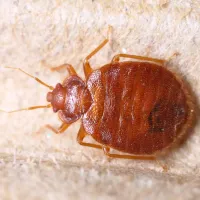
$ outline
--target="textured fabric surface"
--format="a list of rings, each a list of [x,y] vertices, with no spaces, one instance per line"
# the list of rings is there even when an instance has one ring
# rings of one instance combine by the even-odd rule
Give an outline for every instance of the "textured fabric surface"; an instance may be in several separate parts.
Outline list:
[[[196,0],[169,1],[165,0],[149,1],[124,1],[90,0],[82,1],[65,0],[7,1],[0,0],[0,95],[0,109],[11,110],[36,105],[45,105],[48,89],[40,85],[20,72],[3,68],[7,66],[19,67],[53,86],[58,82],[63,80],[67,73],[51,72],[48,68],[66,63],[72,64],[80,76],[84,79],[82,64],[84,59],[106,36],[108,25],[113,25],[110,43],[90,61],[94,69],[109,62],[115,54],[120,52],[166,59],[176,52],[180,54],[167,63],[166,67],[176,72],[190,85],[198,106],[200,93],[199,69],[200,39],[200,3]],[[37,132],[42,126],[48,123],[56,127],[61,124],[56,115],[49,109],[42,109],[9,114],[0,113],[0,199],[83,199],[119,199],[124,198],[147,199],[199,199],[200,191],[200,135],[198,118],[199,112],[197,111],[197,122],[187,142],[160,162],[169,166],[168,172],[163,172],[162,168],[155,162],[149,161],[109,159],[104,156],[102,151],[83,147],[77,144],[76,135],[80,126],[80,122],[74,123],[63,135],[56,135],[47,130]]]

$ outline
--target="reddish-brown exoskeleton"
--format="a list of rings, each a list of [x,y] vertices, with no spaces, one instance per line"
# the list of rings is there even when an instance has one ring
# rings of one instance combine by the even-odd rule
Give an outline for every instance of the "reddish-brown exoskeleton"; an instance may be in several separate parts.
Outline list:
[[[28,110],[45,107],[52,107],[54,112],[58,112],[59,117],[63,124],[57,129],[47,125],[45,126],[56,133],[62,133],[74,122],[81,118],[81,126],[77,136],[77,140],[79,144],[86,146],[102,149],[107,156],[118,158],[137,159],[155,159],[158,154],[162,153],[179,142],[186,134],[194,115],[194,107],[188,91],[187,90],[180,79],[170,71],[163,67],[165,61],[153,58],[123,54],[119,54],[115,56],[110,63],[105,65],[99,69],[93,71],[89,63],[89,59],[101,49],[108,41],[106,38],[95,50],[86,57],[83,65],[86,80],[84,81],[77,75],[74,69],[71,65],[67,64],[54,68],[53,70],[59,70],[65,67],[69,73],[69,77],[65,79],[63,83],[58,83],[55,88],[30,75],[18,68],[21,71],[34,78],[40,83],[50,88],[52,91],[47,94],[47,101],[51,103],[46,106],[36,106],[25,109]],[[99,144],[86,143],[82,140],[88,135],[92,136]],[[110,154],[110,148],[129,154]],[[130,61],[120,62],[121,57],[128,58],[132,58],[140,61]]]

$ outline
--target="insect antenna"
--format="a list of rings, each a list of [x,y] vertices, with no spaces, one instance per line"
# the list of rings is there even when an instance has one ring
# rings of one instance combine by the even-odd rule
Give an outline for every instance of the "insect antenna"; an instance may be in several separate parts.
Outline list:
[[[55,88],[45,83],[36,77],[33,76],[24,71],[20,68],[8,67],[4,67],[7,68],[8,68],[20,71],[21,72],[34,79],[41,84],[47,87],[51,90],[52,90]]]
[[[49,105],[35,106],[29,107],[16,110],[11,111],[7,111],[3,110],[0,109],[0,112],[11,113],[17,112],[25,110],[32,110],[42,108],[50,108],[51,106],[51,104],[47,104]]]
[[[49,105],[34,106],[29,107],[16,110],[10,111],[8,111],[2,110],[0,108],[0,112],[11,113],[17,112],[25,110],[32,110],[42,108],[50,108],[51,106],[51,104],[47,104]],[[51,90],[52,90],[55,88],[45,83],[36,77],[35,77],[31,75],[19,68],[10,67],[6,67],[4,68],[8,68],[12,69],[17,70],[23,73],[37,81],[39,83],[45,86],[46,87],[47,87]]]

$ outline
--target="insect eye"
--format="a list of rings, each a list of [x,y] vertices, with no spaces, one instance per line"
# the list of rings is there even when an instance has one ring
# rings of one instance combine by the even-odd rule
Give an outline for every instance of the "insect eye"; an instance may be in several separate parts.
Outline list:
[[[57,83],[56,86],[57,89],[61,89],[62,87],[63,86],[59,83]]]
[[[55,114],[58,110],[58,108],[54,107],[53,108],[53,112],[55,112]]]

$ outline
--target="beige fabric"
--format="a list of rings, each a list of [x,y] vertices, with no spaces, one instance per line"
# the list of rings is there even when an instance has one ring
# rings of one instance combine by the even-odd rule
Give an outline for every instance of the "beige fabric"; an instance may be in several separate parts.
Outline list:
[[[0,108],[8,110],[16,109],[28,106],[46,104],[46,94],[48,89],[40,85],[19,72],[2,68],[6,66],[19,67],[34,75],[53,86],[65,77],[68,73],[53,73],[40,62],[44,61],[51,66],[57,66],[64,63],[71,63],[75,68],[80,76],[84,79],[82,65],[83,59],[105,38],[108,25],[113,25],[113,30],[110,43],[90,61],[95,68],[109,62],[115,54],[121,52],[167,59],[175,52],[180,52],[179,56],[173,59],[166,67],[178,72],[182,78],[190,84],[198,103],[200,94],[199,68],[200,60],[200,2],[196,0],[169,1],[165,0],[150,1],[146,0],[140,1],[116,1],[96,0],[76,1],[70,0],[6,1],[0,0],[0,7],[0,102]],[[40,134],[36,134],[42,125],[49,123],[56,127],[61,125],[56,115],[50,110],[39,110],[9,114],[0,113],[0,199],[84,199],[138,199],[199,199],[200,193],[200,134],[198,121],[190,137],[184,145],[162,161],[170,167],[168,173],[163,173],[161,167],[154,162],[131,160],[107,159],[101,151],[79,146],[76,141],[76,135],[81,122],[74,123],[63,135],[55,135],[47,130]]]

